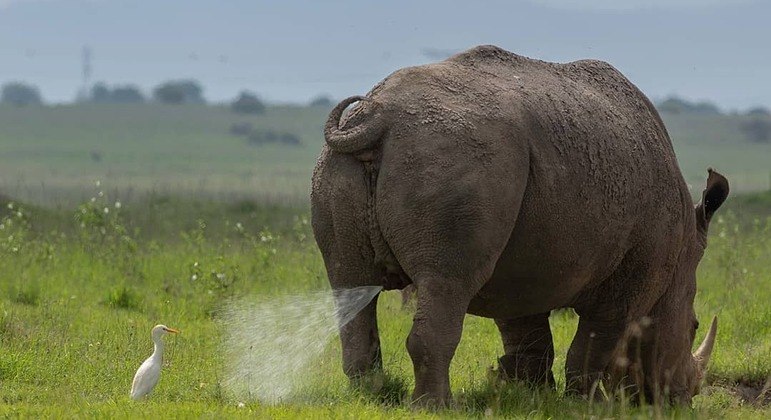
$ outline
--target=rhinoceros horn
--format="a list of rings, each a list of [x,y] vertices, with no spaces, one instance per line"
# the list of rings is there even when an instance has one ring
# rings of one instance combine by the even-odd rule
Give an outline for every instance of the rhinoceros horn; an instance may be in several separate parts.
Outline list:
[[[713,350],[716,337],[717,327],[717,316],[714,316],[709,330],[702,343],[693,355],[701,371],[704,371],[706,368]]]
[[[368,120],[361,124],[348,130],[340,131],[339,124],[343,111],[351,104],[358,101],[371,101],[371,99],[361,96],[352,96],[341,101],[330,113],[326,123],[324,132],[326,142],[332,150],[342,153],[354,153],[373,148],[379,140],[386,126],[383,116],[375,114],[372,119]]]

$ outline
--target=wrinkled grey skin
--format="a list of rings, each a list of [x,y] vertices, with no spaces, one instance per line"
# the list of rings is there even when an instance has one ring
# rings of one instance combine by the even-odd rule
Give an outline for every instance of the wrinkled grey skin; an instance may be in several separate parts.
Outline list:
[[[505,354],[500,360],[500,369],[507,377],[553,384],[552,367],[554,353],[548,318],[551,309],[573,307],[581,319],[565,365],[569,391],[589,395],[598,380],[653,401],[689,402],[697,390],[714,341],[714,329],[700,352],[691,354],[697,323],[693,307],[696,288],[695,270],[705,248],[709,221],[729,193],[727,179],[710,169],[702,201],[694,206],[680,171],[665,127],[649,99],[608,63],[587,60],[561,64],[531,60],[491,46],[481,46],[434,64],[398,70],[375,87],[365,98],[351,97],[331,112],[325,131],[326,142],[314,172],[311,198],[313,228],[333,289],[375,284],[398,290],[413,282],[417,289],[417,308],[406,346],[413,361],[416,385],[412,399],[426,405],[445,405],[451,398],[448,369],[460,337],[465,313],[494,318],[502,337]],[[377,298],[341,331],[344,371],[353,379],[382,367],[376,312]],[[340,122],[343,109],[359,99],[358,105]]]

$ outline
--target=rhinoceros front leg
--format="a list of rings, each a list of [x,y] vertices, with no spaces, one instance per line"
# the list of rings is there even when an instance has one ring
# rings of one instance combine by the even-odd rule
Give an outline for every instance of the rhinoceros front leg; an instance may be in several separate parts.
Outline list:
[[[602,395],[597,387],[599,383],[607,379],[608,367],[617,345],[623,334],[625,328],[623,323],[618,321],[597,321],[581,316],[576,334],[568,352],[566,362],[566,392],[588,396],[598,400]]]
[[[549,323],[549,312],[512,319],[494,319],[501,333],[505,354],[499,360],[499,369],[501,376],[505,379],[514,379],[523,380],[535,385],[547,384],[554,387],[555,383],[552,368],[554,357],[554,350],[552,336]]]
[[[449,372],[450,364],[461,337],[464,316],[471,298],[466,291],[460,290],[459,283],[443,279],[433,279],[420,282],[417,288],[418,294],[417,307],[412,328],[407,340],[407,348],[413,362],[415,379],[415,388],[412,401],[421,406],[438,407],[447,405],[451,399]]]

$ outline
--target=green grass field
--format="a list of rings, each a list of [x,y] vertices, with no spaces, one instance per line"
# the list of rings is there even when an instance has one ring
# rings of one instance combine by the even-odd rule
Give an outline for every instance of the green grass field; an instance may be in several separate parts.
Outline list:
[[[411,312],[402,309],[398,294],[389,291],[380,298],[379,315],[386,377],[381,392],[373,393],[349,387],[342,370],[339,343],[334,339],[309,371],[299,394],[288,403],[273,406],[238,399],[222,386],[227,362],[220,350],[226,329],[219,312],[232,298],[260,299],[329,289],[323,265],[308,225],[308,186],[312,167],[322,143],[321,128],[327,109],[277,106],[260,116],[240,117],[223,108],[151,106],[78,106],[0,109],[0,416],[35,418],[45,417],[128,418],[146,417],[407,418],[530,417],[534,418],[613,417],[770,418],[769,397],[753,400],[771,374],[771,216],[771,192],[731,196],[712,227],[708,251],[700,267],[696,309],[703,325],[716,313],[720,318],[718,341],[703,394],[695,399],[693,408],[630,407],[624,400],[593,404],[552,391],[530,389],[516,383],[503,386],[490,379],[489,370],[503,350],[493,321],[467,316],[463,338],[451,368],[455,407],[438,413],[412,411],[407,396],[412,387],[412,366],[404,345],[411,323]],[[742,141],[736,117],[665,116],[684,173],[695,194],[702,190],[708,165],[728,175],[733,193],[769,190],[771,146]],[[133,373],[152,349],[148,330],[159,322],[182,330],[182,334],[167,338],[167,356],[162,380],[148,401],[136,403],[127,397]],[[256,127],[294,133],[303,141],[302,147],[248,145],[244,139],[227,134],[231,124],[248,121]],[[555,371],[560,387],[564,386],[562,367],[577,319],[565,310],[552,316],[557,355]]]
[[[705,181],[705,167],[714,167],[730,179],[732,192],[746,192],[771,190],[771,143],[760,144],[746,141],[740,127],[744,117],[731,116],[669,115],[664,114],[663,118],[672,139],[681,169],[693,193],[700,193]]]
[[[55,211],[36,207],[4,207],[0,244],[0,415],[31,417],[221,417],[344,418],[483,417],[663,417],[762,418],[771,415],[771,408],[742,399],[739,391],[759,390],[771,372],[771,291],[770,287],[771,223],[767,195],[737,199],[713,224],[710,246],[700,268],[696,310],[703,322],[716,313],[720,318],[718,341],[703,396],[696,397],[693,408],[634,408],[622,402],[590,403],[551,391],[529,389],[519,384],[500,386],[488,378],[489,368],[503,351],[492,320],[469,316],[451,369],[456,407],[439,413],[413,411],[406,401],[413,382],[410,359],[403,345],[410,327],[411,313],[402,309],[399,296],[390,291],[380,298],[379,314],[385,363],[386,385],[378,394],[350,388],[340,366],[340,349],[336,339],[305,374],[307,380],[297,398],[276,407],[233,397],[222,386],[225,359],[219,351],[226,327],[217,316],[224,303],[234,298],[262,298],[328,289],[323,267],[303,211],[199,202],[201,218],[185,209],[191,202],[167,200],[161,204],[139,203],[116,206],[109,196],[96,197],[75,209]],[[182,329],[180,336],[169,337],[163,378],[149,401],[129,401],[128,392],[134,371],[151,351],[149,328],[160,322]],[[557,355],[555,370],[561,387],[564,381],[561,367],[577,321],[568,311],[552,315]],[[168,220],[175,207],[181,216]]]

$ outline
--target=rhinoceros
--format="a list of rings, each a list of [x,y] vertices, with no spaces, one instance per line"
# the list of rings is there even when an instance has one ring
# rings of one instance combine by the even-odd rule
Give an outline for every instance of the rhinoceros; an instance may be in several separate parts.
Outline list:
[[[332,110],[324,129],[325,143],[312,176],[312,227],[333,290],[372,284],[391,291],[412,284],[417,288],[417,307],[406,345],[414,366],[415,387],[412,399],[426,405],[445,405],[451,400],[449,365],[459,342],[465,313],[492,318],[501,332],[504,354],[498,361],[502,376],[552,386],[554,350],[549,322],[550,310],[572,307],[580,320],[566,359],[567,391],[589,396],[600,382],[609,389],[622,389],[645,400],[688,403],[697,392],[715,341],[716,317],[698,351],[691,351],[698,323],[693,306],[696,289],[696,268],[706,248],[708,225],[730,191],[727,179],[710,168],[700,202],[695,206],[680,170],[666,129],[651,101],[614,67],[602,61],[584,60],[561,64],[526,58],[493,46],[479,46],[432,64],[398,69],[365,95],[346,98]],[[340,331],[344,372],[353,380],[383,367],[376,314],[377,297]]]

